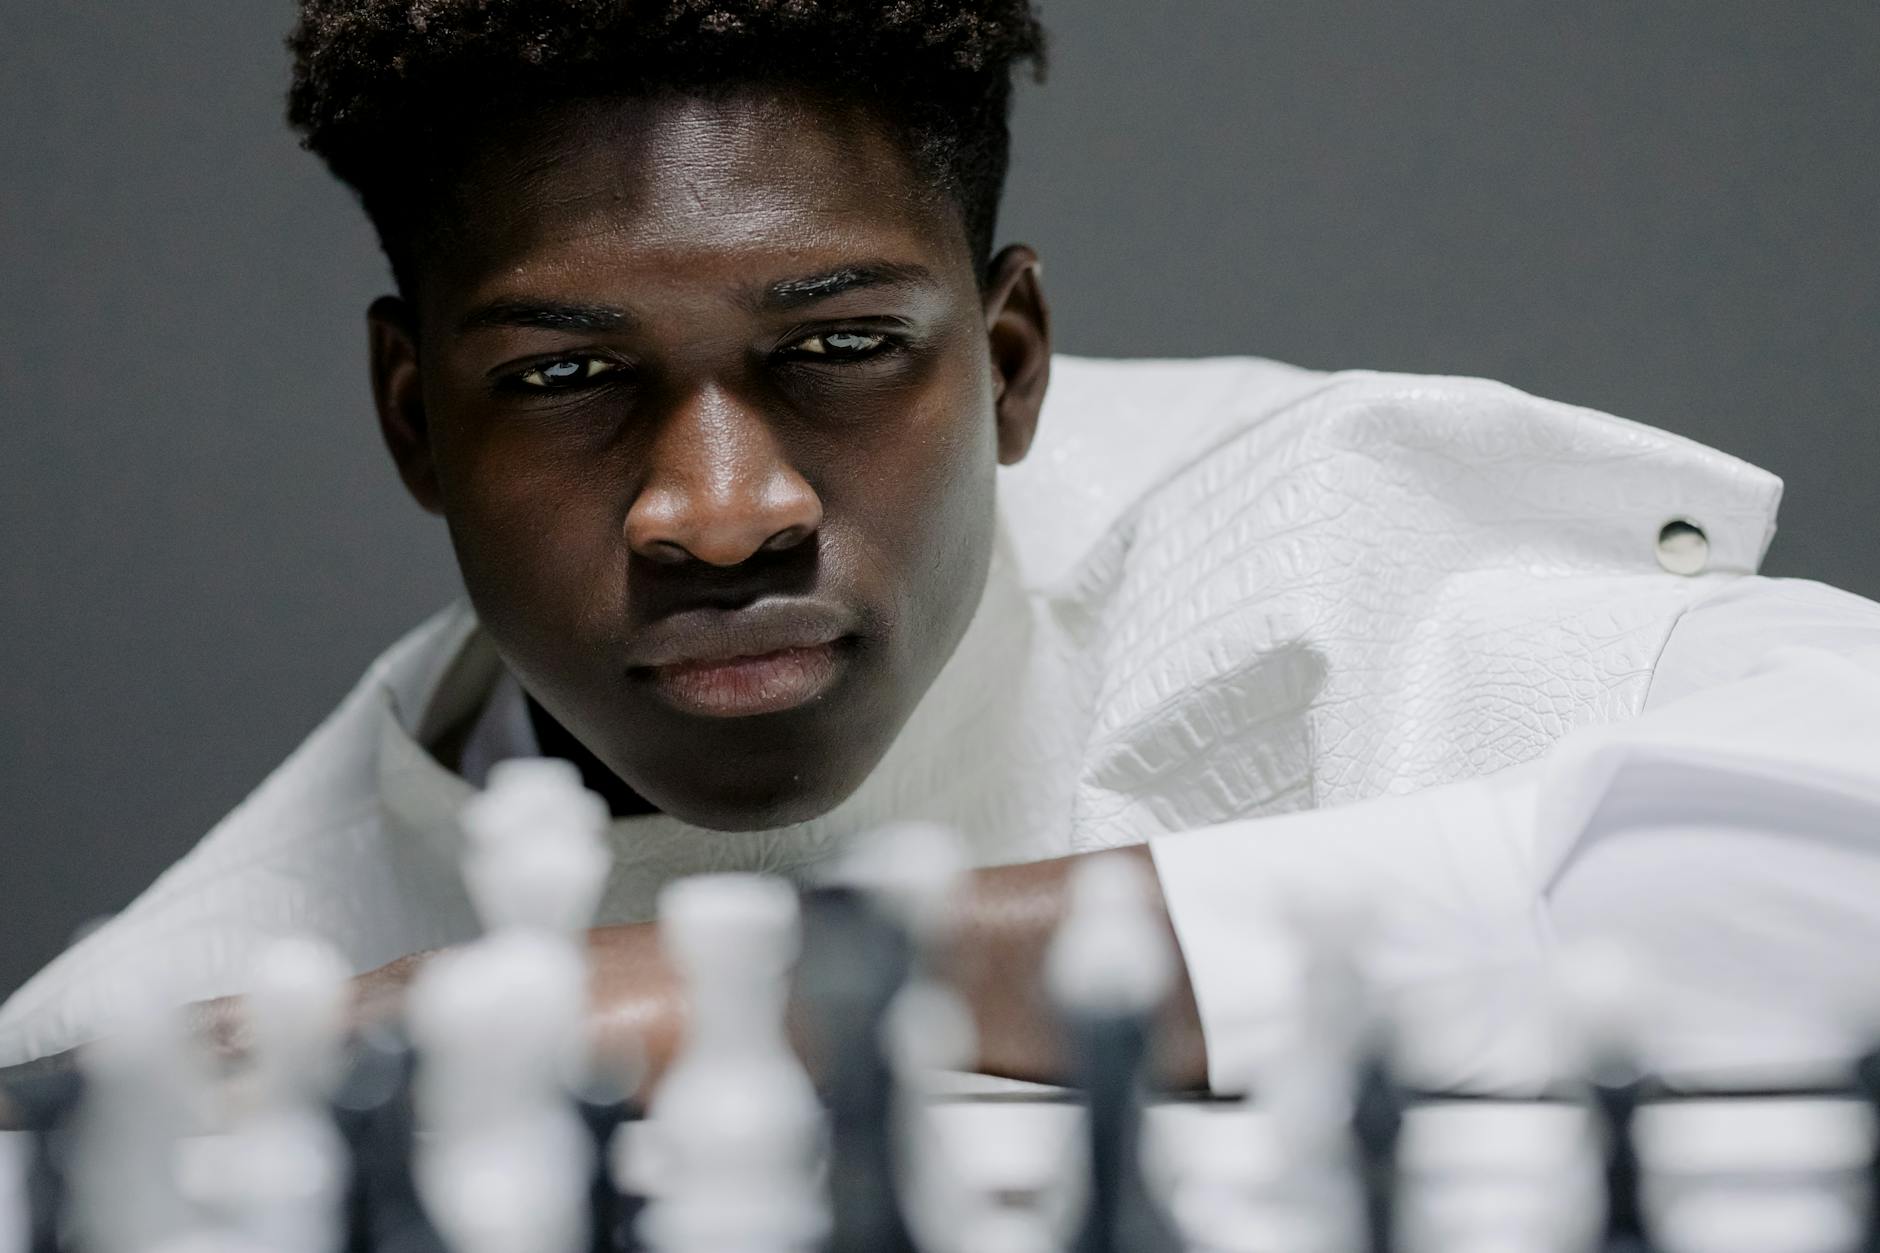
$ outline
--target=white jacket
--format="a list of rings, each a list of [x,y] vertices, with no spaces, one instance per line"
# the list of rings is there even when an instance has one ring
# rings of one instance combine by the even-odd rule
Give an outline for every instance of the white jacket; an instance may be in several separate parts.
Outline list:
[[[658,886],[677,875],[735,867],[814,877],[849,835],[890,818],[921,815],[958,825],[984,865],[1150,840],[1196,990],[1217,1086],[1236,1086],[1260,1024],[1237,973],[1261,933],[1259,902],[1338,890],[1370,905],[1373,975],[1452,1023],[1427,1063],[1432,1081],[1501,1086],[1534,1082],[1535,1055],[1518,1029],[1561,936],[1604,935],[1634,944],[1678,982],[1651,1036],[1659,1064],[1688,1071],[1815,1063],[1840,1055],[1864,1030],[1858,962],[1799,972],[1832,945],[1792,923],[1798,912],[1869,951],[1880,933],[1880,678],[1880,606],[1818,585],[1752,577],[1772,535],[1780,483],[1768,473],[1674,435],[1479,380],[1305,371],[1258,360],[1101,362],[1059,358],[1036,448],[1000,480],[1001,538],[985,597],[963,642],[883,762],[857,793],[821,819],[776,831],[726,835],[657,816],[616,821],[604,922],[648,918]],[[486,708],[503,668],[466,606],[456,605],[394,644],[293,757],[123,913],[60,957],[0,1008],[0,1065],[59,1050],[98,1034],[134,986],[192,1000],[238,990],[258,942],[294,930],[327,936],[361,969],[475,934],[457,866],[456,810],[472,787],[423,747]],[[1675,763],[1684,799],[1755,793],[1757,802],[1672,805],[1650,781]],[[1775,642],[1822,646],[1776,658],[1774,678],[1743,679]],[[1701,530],[1662,542],[1672,521]]]

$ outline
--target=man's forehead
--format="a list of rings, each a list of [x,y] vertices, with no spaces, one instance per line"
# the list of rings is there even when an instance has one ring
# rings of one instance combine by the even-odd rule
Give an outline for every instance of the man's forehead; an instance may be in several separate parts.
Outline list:
[[[771,94],[714,99],[679,97],[578,102],[506,123],[468,165],[440,237],[451,255],[437,258],[474,287],[495,276],[565,278],[586,266],[603,265],[650,271],[683,269],[699,280],[722,261],[750,275],[763,270],[762,284],[826,278],[831,255],[940,269],[950,262],[970,263],[958,211],[921,179],[886,127],[860,108]]]

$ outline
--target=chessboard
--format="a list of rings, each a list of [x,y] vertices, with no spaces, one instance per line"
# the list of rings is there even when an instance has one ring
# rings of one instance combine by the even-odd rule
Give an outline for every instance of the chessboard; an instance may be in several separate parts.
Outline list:
[[[1594,1109],[1569,1101],[1424,1098],[1404,1108],[1382,1203],[1368,1196],[1361,1141],[1350,1140],[1338,1168],[1317,1182],[1302,1178],[1289,1136],[1252,1101],[1192,1099],[1148,1102],[1143,1113],[1142,1163],[1151,1194],[1165,1200],[1180,1249],[1214,1253],[1305,1253],[1309,1250],[1532,1251],[1656,1249],[1674,1253],[1865,1253],[1873,1247],[1868,1217],[1875,1142],[1872,1108],[1856,1095],[1819,1094],[1683,1097],[1642,1104],[1632,1128],[1636,1212],[1614,1221],[1612,1188],[1629,1186],[1626,1174],[1613,1175]],[[987,1253],[1130,1247],[1122,1244],[1074,1244],[1092,1190],[1084,1105],[1074,1093],[1010,1093],[929,1097],[921,1109],[924,1155],[949,1171],[957,1209],[930,1217],[912,1248]],[[580,1248],[602,1251],[644,1248],[636,1221],[666,1186],[649,1122],[629,1119],[609,1142],[604,1184],[592,1189]],[[404,1192],[388,1180],[358,1179],[350,1224],[309,1223],[319,1239],[274,1243],[213,1228],[216,1205],[202,1205],[187,1243],[163,1242],[161,1247],[457,1250],[431,1226],[400,1237],[360,1202]],[[37,1136],[0,1132],[0,1253],[41,1253],[78,1247],[75,1234],[34,1233],[28,1196]],[[181,1143],[177,1172],[199,1196],[214,1192],[203,1176],[226,1161],[230,1143],[209,1135]],[[865,1234],[843,1248],[898,1247]],[[374,1167],[395,1176],[409,1168],[394,1161]],[[1380,1233],[1368,1225],[1381,1215],[1389,1226]]]
[[[1044,970],[1077,1087],[1061,1090],[961,1074],[975,1050],[972,1019],[938,959],[963,858],[953,833],[909,823],[863,843],[841,885],[805,890],[761,875],[711,874],[671,883],[659,899],[660,947],[684,980],[688,1018],[681,1050],[657,1080],[589,1052],[585,935],[609,867],[598,834],[607,814],[561,762],[506,762],[466,812],[466,879],[487,934],[427,961],[396,1021],[350,1022],[350,972],[335,950],[310,937],[286,937],[260,952],[243,1002],[252,1046],[238,1074],[216,1074],[178,1011],[155,996],[80,1054],[80,1064],[0,1089],[16,1131],[0,1135],[0,1253],[1360,1253],[1874,1253],[1880,1246],[1876,1137],[1880,1060],[1851,1065],[1842,1085],[1750,1092],[1675,1092],[1637,1065],[1638,990],[1622,957],[1605,951],[1562,966],[1559,1081],[1540,1097],[1423,1091],[1405,1066],[1404,1016],[1370,996],[1348,950],[1350,918],[1297,919],[1246,972],[1275,1029],[1233,1098],[1155,1094],[1148,1078],[1154,1026],[1176,962],[1139,862],[1126,856],[1083,860]],[[792,1005],[810,1038],[787,1034]]]

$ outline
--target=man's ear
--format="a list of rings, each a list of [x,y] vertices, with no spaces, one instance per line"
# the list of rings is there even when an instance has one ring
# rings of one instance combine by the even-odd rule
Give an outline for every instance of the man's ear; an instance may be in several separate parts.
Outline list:
[[[382,434],[406,488],[421,507],[432,513],[442,513],[442,500],[421,391],[415,313],[403,299],[384,295],[373,302],[368,311],[371,383]]]
[[[1009,245],[992,260],[985,308],[994,378],[999,457],[1001,464],[1011,465],[1023,459],[1032,443],[1049,379],[1051,351],[1049,312],[1041,287],[1041,264],[1035,251],[1026,245]]]

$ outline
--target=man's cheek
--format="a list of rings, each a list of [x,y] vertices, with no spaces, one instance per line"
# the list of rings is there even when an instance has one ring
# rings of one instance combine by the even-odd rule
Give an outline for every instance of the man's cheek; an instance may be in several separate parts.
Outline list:
[[[464,528],[473,538],[468,551],[460,544],[466,580],[480,584],[479,609],[536,635],[551,632],[562,637],[581,638],[609,632],[624,614],[626,558],[617,527],[611,526],[611,513],[595,501],[574,499],[571,493],[548,492],[523,498],[508,496],[484,502],[484,508],[469,518]]]

